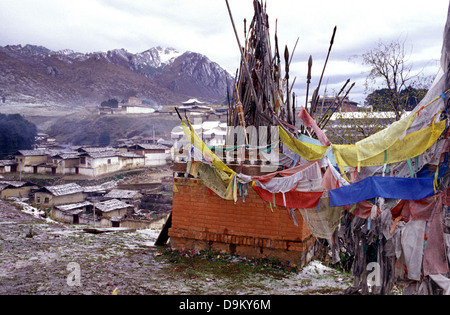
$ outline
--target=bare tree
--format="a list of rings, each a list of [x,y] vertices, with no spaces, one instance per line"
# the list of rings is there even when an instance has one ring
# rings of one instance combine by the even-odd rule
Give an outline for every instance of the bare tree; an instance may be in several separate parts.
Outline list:
[[[381,80],[382,86],[388,90],[388,96],[385,101],[388,108],[394,112],[397,120],[401,118],[406,102],[409,97],[409,93],[401,95],[402,90],[411,90],[411,85],[410,81],[414,78],[411,74],[412,64],[407,64],[404,42],[396,41],[386,44],[380,40],[376,47],[364,53],[360,56],[363,64],[369,66],[371,69],[366,80],[366,91],[375,91],[374,85]]]

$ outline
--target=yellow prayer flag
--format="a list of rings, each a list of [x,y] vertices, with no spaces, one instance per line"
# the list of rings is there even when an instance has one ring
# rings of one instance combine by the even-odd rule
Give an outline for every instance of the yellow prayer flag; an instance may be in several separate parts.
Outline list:
[[[381,166],[385,164],[391,164],[401,162],[421,155],[433,145],[437,141],[444,131],[446,127],[446,120],[445,120],[438,123],[408,135],[401,140],[398,140],[385,151],[365,160],[358,160],[358,150],[356,145],[332,145],[335,155],[338,166],[358,167]]]
[[[279,127],[279,132],[281,141],[291,150],[298,155],[305,159],[309,161],[316,161],[322,159],[329,148],[329,146],[322,146],[306,143],[289,136],[287,132],[283,128]]]

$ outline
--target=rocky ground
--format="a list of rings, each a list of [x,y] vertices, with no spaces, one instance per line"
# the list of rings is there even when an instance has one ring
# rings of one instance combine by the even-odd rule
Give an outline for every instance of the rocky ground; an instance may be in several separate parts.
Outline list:
[[[184,259],[185,253],[168,253],[167,249],[154,247],[154,242],[160,231],[145,230],[128,233],[108,233],[95,235],[83,232],[82,227],[62,224],[40,218],[33,212],[33,208],[0,201],[0,295],[139,295],[282,295],[305,294],[338,294],[351,285],[351,277],[328,268],[317,262],[312,263],[301,271],[295,272],[278,271],[262,272],[260,268],[244,266],[241,259],[220,255],[211,261]],[[183,255],[183,262],[174,259],[174,255]]]

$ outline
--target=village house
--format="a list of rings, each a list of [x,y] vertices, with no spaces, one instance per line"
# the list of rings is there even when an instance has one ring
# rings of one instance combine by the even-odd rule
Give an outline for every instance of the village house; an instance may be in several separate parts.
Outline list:
[[[126,114],[151,114],[155,113],[156,110],[150,107],[142,105],[128,105],[124,104],[126,105],[122,105],[123,113]]]
[[[128,190],[114,189],[105,195],[105,198],[112,199],[117,199],[123,201],[133,202],[142,198],[142,194],[139,191],[135,190]]]
[[[34,184],[29,182],[15,181],[0,181],[0,199],[4,200],[10,198],[14,197],[17,198],[29,198],[31,190],[34,190],[39,188],[38,186]]]
[[[135,144],[127,147],[128,152],[133,152],[145,156],[145,166],[159,166],[166,165],[167,161],[170,157],[169,151],[168,147],[163,145],[157,144],[147,144]]]
[[[89,199],[98,200],[108,193],[109,190],[115,188],[117,184],[113,181],[112,181],[93,186],[89,186],[83,187],[83,194],[85,198],[89,200]]]
[[[115,199],[111,199],[97,204],[95,204],[96,213],[101,219],[101,225],[104,226],[120,227],[120,222],[122,218],[133,213],[133,206],[119,200]]]
[[[80,158],[77,152],[72,152],[68,153],[61,153],[51,156],[52,164],[52,174],[65,175],[75,175],[79,174],[79,168]]]
[[[120,164],[118,155],[118,151],[112,148],[84,148],[80,149],[79,160],[80,158],[79,167],[79,174],[88,176],[92,177],[96,177],[102,175],[116,172],[120,170]]]
[[[146,166],[145,162],[146,160],[145,156],[132,152],[118,152],[120,170],[126,170],[137,169],[142,168]]]
[[[83,148],[79,149],[79,163],[78,174],[92,177],[96,177],[124,170],[138,169],[139,168],[145,167],[145,157],[141,155],[131,152],[121,152],[115,148],[105,147],[107,148]]]
[[[50,209],[56,206],[71,204],[79,203],[84,202],[83,189],[82,187],[75,183],[68,184],[55,186],[47,186],[37,190],[34,194],[34,201],[36,205],[42,209]]]
[[[158,139],[154,137],[143,137],[141,141],[141,143],[152,144],[158,144]]]
[[[3,173],[16,173],[17,171],[17,167],[18,163],[13,160],[0,160],[0,174]]]
[[[65,223],[74,224],[87,223],[89,222],[81,222],[80,218],[82,214],[88,212],[92,212],[92,208],[93,206],[91,202],[85,201],[79,203],[64,205],[59,205],[54,207],[51,211],[50,216],[55,220]]]
[[[153,114],[156,110],[152,108],[144,105],[142,100],[136,97],[129,97],[129,98],[120,103],[119,106],[122,110],[122,112],[120,113],[127,114]]]
[[[161,166],[167,164],[167,159],[170,159],[169,149],[167,146],[156,144],[150,144],[134,145],[128,144],[121,148],[105,147],[82,147],[73,152],[67,151],[67,148],[59,150],[40,149],[34,150],[20,150],[15,153],[13,160],[0,160],[0,174],[7,173],[47,174],[64,176],[65,175],[77,175],[91,177],[96,177],[123,171],[144,168],[150,166]]]
[[[38,173],[38,167],[41,165],[46,165],[48,159],[49,151],[45,150],[18,150],[14,155],[15,159],[14,159],[18,166],[17,171],[27,173]]]
[[[117,108],[106,106],[100,106],[98,109],[98,113],[101,115],[122,115],[145,114],[152,114],[157,111],[153,108],[144,104],[142,100],[136,97],[131,97],[125,100],[124,100],[118,104]],[[85,107],[87,111],[95,112],[92,109]]]
[[[191,106],[202,105],[206,105],[206,103],[202,102],[197,99],[190,99],[187,101],[182,103],[183,106]]]
[[[127,203],[133,206],[135,210],[138,210],[140,205],[140,201],[143,196],[139,191],[133,190],[127,190],[115,189],[113,190],[112,190],[104,196],[104,198],[109,199],[114,199],[122,201]]]
[[[129,97],[129,98],[125,100],[125,104],[123,105],[141,105],[143,104],[142,100],[136,97]]]

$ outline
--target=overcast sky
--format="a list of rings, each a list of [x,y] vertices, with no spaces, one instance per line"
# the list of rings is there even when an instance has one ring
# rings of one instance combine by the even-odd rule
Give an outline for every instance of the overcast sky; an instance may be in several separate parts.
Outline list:
[[[80,52],[106,51],[121,48],[136,53],[158,46],[175,48],[182,52],[192,51],[204,54],[233,73],[239,68],[240,55],[226,6],[225,0],[60,0],[0,0],[0,45],[25,44],[41,45],[53,50],[71,49]],[[425,75],[435,75],[438,71],[444,27],[447,19],[449,0],[418,1],[414,0],[384,0],[372,1],[350,0],[317,0],[313,1],[295,0],[267,0],[268,12],[270,17],[272,38],[275,30],[275,19],[278,19],[278,37],[281,46],[287,45],[292,50],[298,37],[300,38],[291,69],[291,77],[297,77],[295,91],[303,103],[308,59],[311,54],[314,60],[313,84],[317,84],[325,59],[334,26],[338,27],[337,35],[324,82],[330,94],[338,92],[348,78],[358,83],[349,98],[361,102],[364,97],[364,69],[357,60],[349,61],[352,56],[360,54],[375,46],[379,40],[386,42],[399,39],[404,40],[409,56],[409,62],[413,63],[415,71],[424,71]],[[242,41],[243,35],[243,19],[251,20],[253,16],[253,0],[228,0]]]

